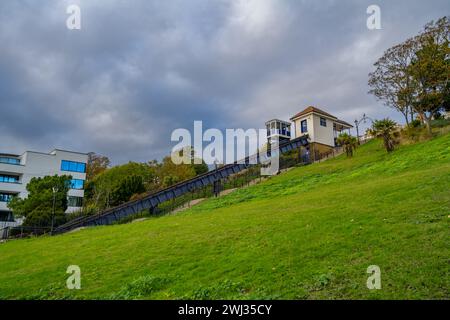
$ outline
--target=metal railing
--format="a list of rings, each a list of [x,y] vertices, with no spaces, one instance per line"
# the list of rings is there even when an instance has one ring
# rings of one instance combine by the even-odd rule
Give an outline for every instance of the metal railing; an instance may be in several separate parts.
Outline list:
[[[0,228],[0,238],[1,240],[12,239],[17,239],[31,237],[35,236],[39,236],[50,233],[50,227],[38,227],[16,226],[8,226],[10,227],[6,227]]]
[[[234,163],[229,164],[193,178],[179,183],[162,190],[146,195],[137,200],[131,201],[113,208],[108,209],[96,215],[78,218],[58,227],[54,230],[53,234],[61,234],[77,228],[83,227],[103,225],[109,225],[132,215],[135,215],[145,210],[151,210],[157,207],[158,205],[183,195],[196,189],[202,188],[208,185],[211,185],[220,180],[228,177],[248,168],[254,164],[254,159],[259,159],[260,155],[256,154]],[[281,143],[278,148],[280,153],[288,152],[309,145],[309,137],[305,134],[304,136]]]

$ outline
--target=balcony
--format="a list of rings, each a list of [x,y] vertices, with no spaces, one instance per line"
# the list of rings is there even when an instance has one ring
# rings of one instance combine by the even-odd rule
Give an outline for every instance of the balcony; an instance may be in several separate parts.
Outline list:
[[[6,163],[0,162],[0,172],[11,174],[17,174],[19,175],[24,173],[25,171],[25,166],[24,166],[20,164],[16,164]]]
[[[24,191],[25,187],[20,182],[18,183],[0,182],[0,191],[3,191],[11,193],[20,193]]]

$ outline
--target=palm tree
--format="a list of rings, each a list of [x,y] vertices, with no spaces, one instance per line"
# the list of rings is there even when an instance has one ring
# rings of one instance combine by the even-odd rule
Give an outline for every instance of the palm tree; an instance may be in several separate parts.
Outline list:
[[[384,118],[386,119],[378,120],[374,121],[371,130],[370,128],[370,133],[374,136],[383,139],[384,145],[388,153],[394,150],[396,144],[398,144],[398,140],[399,132],[397,128],[397,123],[389,118]]]
[[[347,133],[342,133],[338,136],[337,140],[337,144],[343,146],[345,151],[347,155],[347,157],[351,157],[353,156],[353,152],[356,148],[358,143],[357,138],[352,136]]]

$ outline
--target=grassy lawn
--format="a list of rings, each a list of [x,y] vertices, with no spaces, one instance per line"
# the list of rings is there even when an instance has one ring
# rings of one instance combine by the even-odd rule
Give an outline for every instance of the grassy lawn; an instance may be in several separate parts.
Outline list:
[[[359,148],[352,159],[341,157],[322,163],[295,169],[262,183],[217,199],[212,199],[177,215],[155,218],[137,223],[88,229],[62,236],[13,241],[0,245],[0,299],[30,298],[54,299],[63,298],[88,299],[120,298],[181,299],[318,299],[449,299],[449,285],[450,146],[450,134],[429,141],[401,147],[392,154],[386,154],[379,141],[373,141]],[[66,290],[66,270],[69,265],[80,265],[82,290]],[[382,290],[368,290],[366,286],[369,265],[378,265],[381,269]]]

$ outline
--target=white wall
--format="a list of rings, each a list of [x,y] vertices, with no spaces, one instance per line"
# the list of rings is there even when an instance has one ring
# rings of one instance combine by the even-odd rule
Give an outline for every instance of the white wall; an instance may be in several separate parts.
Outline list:
[[[308,134],[310,139],[311,139],[311,142],[314,142],[315,134],[313,116],[312,114],[306,116],[295,120],[295,137],[299,137],[305,134]],[[307,126],[308,132],[304,133],[301,132],[301,123],[303,120],[307,120]]]
[[[323,144],[334,147],[334,142],[333,125],[334,121],[328,118],[324,117],[322,117],[326,119],[326,127],[321,126],[320,124],[320,120],[321,116],[319,115],[313,115],[314,128],[314,132],[315,142]]]
[[[60,150],[56,150],[49,154],[34,152],[26,152],[21,157],[21,165],[4,164],[0,163],[0,173],[20,176],[18,184],[10,183],[0,183],[0,191],[18,193],[20,198],[26,198],[28,194],[26,187],[33,177],[39,177],[59,175],[70,175],[74,179],[86,180],[86,174],[84,173],[61,171],[61,164],[62,160],[74,161],[75,162],[87,163],[88,156],[85,154],[70,152]],[[68,195],[71,196],[84,197],[84,190],[74,190],[70,189]],[[0,203],[0,210],[8,210],[5,203]],[[68,208],[67,212],[72,212],[80,208]]]
[[[295,137],[299,137],[306,133],[301,133],[301,121],[307,120],[307,124],[308,134],[311,140],[311,142],[315,142],[323,144],[334,147],[334,135],[333,126],[334,120],[325,116],[327,127],[320,126],[320,121],[321,115],[311,113],[294,121],[295,127]]]

